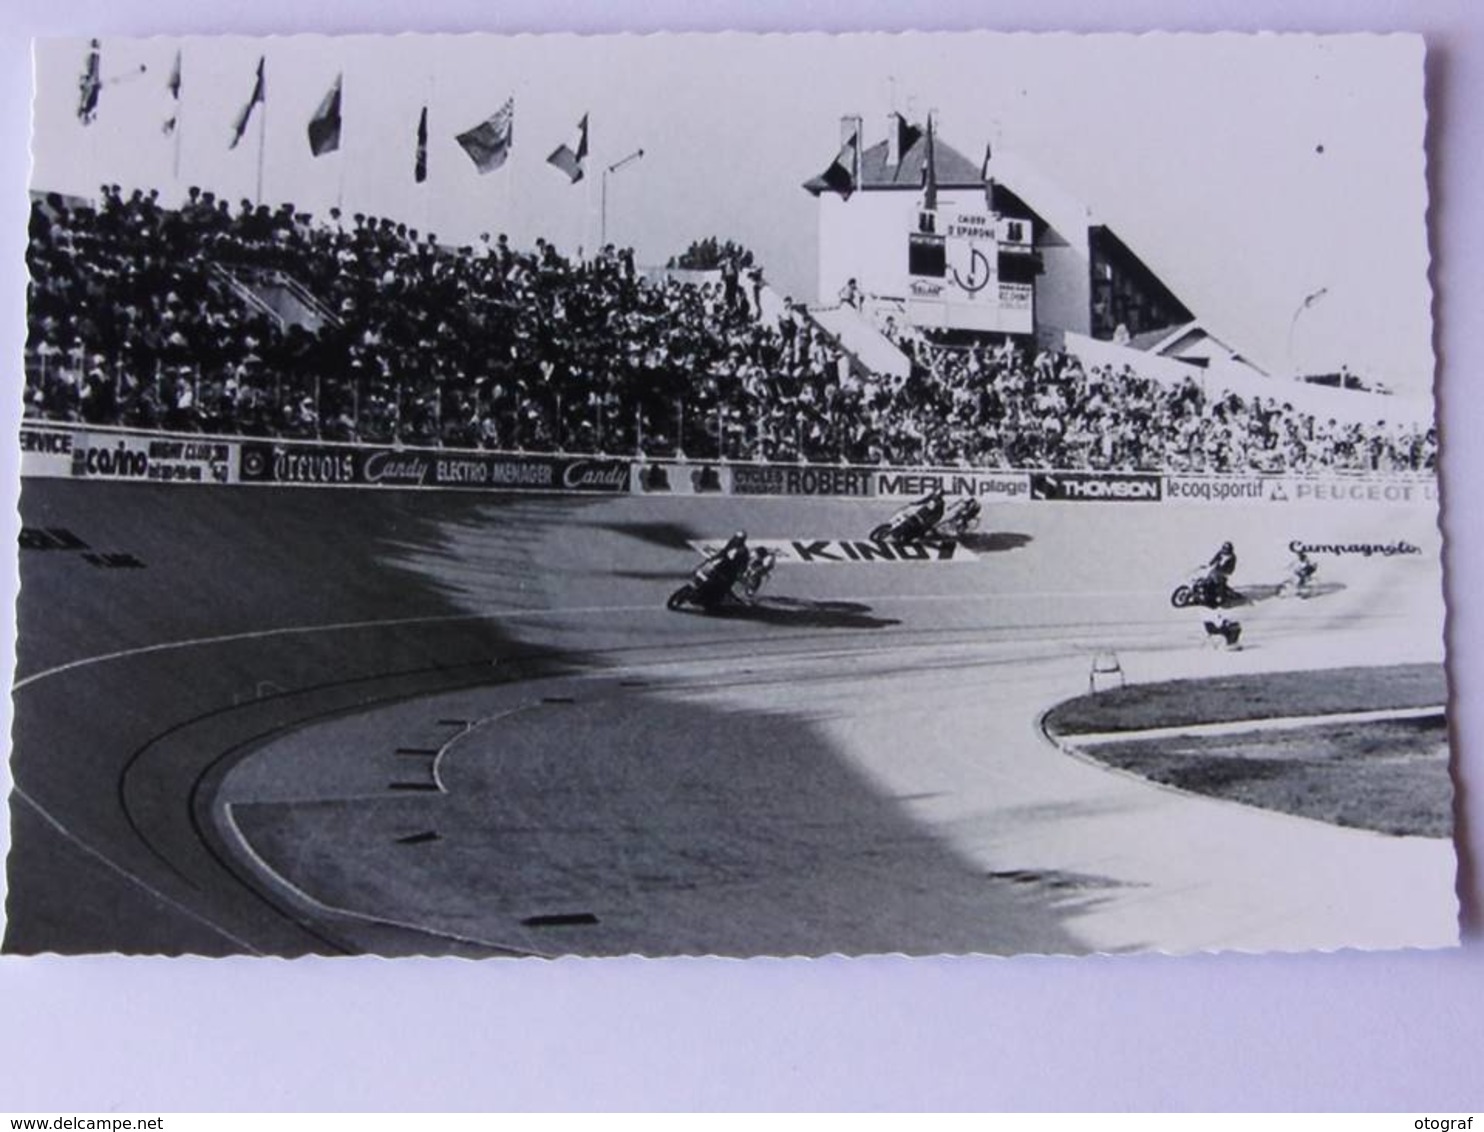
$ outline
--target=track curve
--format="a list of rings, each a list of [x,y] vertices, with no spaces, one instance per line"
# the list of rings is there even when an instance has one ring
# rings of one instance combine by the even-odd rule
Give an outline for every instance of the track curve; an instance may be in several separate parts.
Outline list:
[[[665,612],[664,596],[695,558],[685,542],[744,526],[758,536],[848,538],[873,522],[872,504],[807,500],[562,499],[271,489],[207,489],[28,481],[21,505],[26,526],[63,526],[96,548],[133,553],[145,569],[105,572],[56,552],[23,556],[8,950],[587,954],[1165,950],[1442,943],[1453,933],[1449,844],[1363,835],[1150,788],[1061,755],[1035,729],[1041,709],[1085,689],[1090,655],[1116,648],[1131,679],[1252,667],[1310,669],[1371,652],[1377,662],[1441,658],[1436,526],[1415,509],[1287,509],[1297,537],[1403,534],[1425,549],[1423,562],[1331,569],[1337,592],[1308,603],[1253,602],[1246,653],[1200,650],[1189,618],[1168,610],[1172,567],[1231,534],[1255,549],[1239,578],[1277,578],[1286,537],[1274,537],[1271,511],[1111,507],[990,509],[986,525],[1008,533],[972,563],[780,566],[759,608],[723,618]]]

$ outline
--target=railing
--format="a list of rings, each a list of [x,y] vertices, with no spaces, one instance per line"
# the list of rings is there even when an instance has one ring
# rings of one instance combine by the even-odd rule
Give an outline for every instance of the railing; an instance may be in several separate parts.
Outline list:
[[[311,329],[317,330],[322,325],[340,325],[340,319],[294,276],[278,268],[226,263],[213,264],[213,271],[227,277],[251,293],[259,309],[265,309],[283,323],[288,320],[285,315],[260,295],[251,292],[251,286],[280,288],[311,316]]]
[[[744,462],[977,467],[996,470],[1071,467],[1085,470],[1206,474],[1302,474],[1307,471],[1432,471],[1436,457],[1433,443],[1414,436],[1404,456],[1370,448],[1370,438],[1342,448],[1334,462],[1290,467],[1273,451],[1239,466],[1227,466],[1198,454],[1173,451],[1157,437],[1143,437],[1136,453],[1103,450],[1101,436],[1056,434],[1030,419],[995,444],[969,425],[952,426],[945,445],[903,435],[863,436],[863,419],[836,414],[832,407],[789,408],[785,419],[750,416],[730,403],[641,395],[635,404],[612,393],[577,400],[552,387],[496,400],[487,381],[456,385],[436,377],[332,376],[154,360],[149,366],[94,354],[85,345],[66,352],[27,351],[27,417],[241,438],[272,438],[414,445],[478,451],[502,450]]]
[[[286,439],[204,437],[199,434],[29,421],[20,430],[21,476],[188,485],[273,485],[315,487],[688,496],[783,496],[895,501],[897,506],[933,491],[994,505],[1138,506],[1257,507],[1265,511],[1282,504],[1366,505],[1438,507],[1438,485],[1434,475],[1334,472],[1317,475],[1210,475],[1068,469],[1014,470],[749,462],[499,450],[481,450]]]
[[[215,262],[208,265],[208,270],[211,277],[228,288],[239,300],[257,313],[271,317],[281,326],[284,322],[283,317],[232,272],[220,264]]]

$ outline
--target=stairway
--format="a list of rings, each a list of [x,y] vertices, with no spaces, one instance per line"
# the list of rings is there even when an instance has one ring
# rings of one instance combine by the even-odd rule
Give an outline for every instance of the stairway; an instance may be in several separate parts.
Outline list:
[[[297,326],[315,334],[326,325],[338,322],[335,316],[298,280],[284,272],[269,268],[234,266],[212,263],[211,268],[212,276],[227,285],[249,308],[275,318],[284,329]]]

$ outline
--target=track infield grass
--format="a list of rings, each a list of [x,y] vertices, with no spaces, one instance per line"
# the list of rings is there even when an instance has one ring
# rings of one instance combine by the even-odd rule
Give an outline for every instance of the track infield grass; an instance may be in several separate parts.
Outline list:
[[[1182,790],[1330,823],[1388,834],[1451,837],[1453,799],[1446,718],[1441,712],[1419,717],[1287,726],[1270,722],[1290,717],[1429,707],[1446,702],[1446,682],[1440,665],[1405,666],[1239,676],[1124,687],[1068,701],[1049,712],[1043,723],[1049,736],[1074,743],[1079,735],[1131,732],[1130,737],[1077,745],[1085,756]],[[1263,722],[1251,731],[1138,737],[1140,730],[1250,721]]]

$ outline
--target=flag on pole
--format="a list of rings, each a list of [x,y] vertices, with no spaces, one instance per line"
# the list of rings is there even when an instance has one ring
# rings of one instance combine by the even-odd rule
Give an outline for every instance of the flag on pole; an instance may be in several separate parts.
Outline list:
[[[588,153],[588,115],[584,114],[578,125],[573,145],[562,144],[549,155],[547,161],[567,175],[571,183],[575,184],[584,178],[584,163]]]
[[[307,130],[309,145],[313,156],[318,157],[339,150],[342,123],[341,110],[343,74],[337,76],[332,86],[322,100],[308,124]]]
[[[922,130],[908,122],[900,113],[894,112],[895,124],[898,142],[897,151],[899,157],[908,153],[922,137]]]
[[[426,181],[427,175],[428,108],[425,104],[421,111],[416,137],[414,178],[416,183],[420,184]]]
[[[179,119],[179,108],[181,84],[182,60],[182,52],[178,49],[175,54],[171,70],[167,82],[167,88],[172,100],[172,108],[170,116],[163,124],[163,131],[167,136],[173,134],[177,128]]]
[[[816,196],[825,190],[834,192],[847,200],[856,189],[855,174],[859,141],[858,134],[852,134],[843,146],[830,166],[821,174],[805,183],[804,188]]]
[[[937,194],[938,190],[935,161],[933,122],[930,115],[927,123],[925,160],[923,170],[923,209],[929,211],[937,210]]]
[[[502,166],[506,160],[513,142],[513,97],[510,97],[491,117],[457,136],[456,140],[471,159],[480,174],[486,174]]]
[[[260,56],[256,71],[255,83],[248,101],[239,112],[233,124],[233,135],[228,148],[236,148],[245,132],[254,110],[257,106],[265,101],[265,86],[264,69],[265,57]]]
[[[78,118],[83,125],[89,125],[96,116],[100,92],[102,84],[100,74],[101,64],[99,40],[95,38],[90,41],[89,51],[84,70],[79,80],[79,102],[77,112]]]

